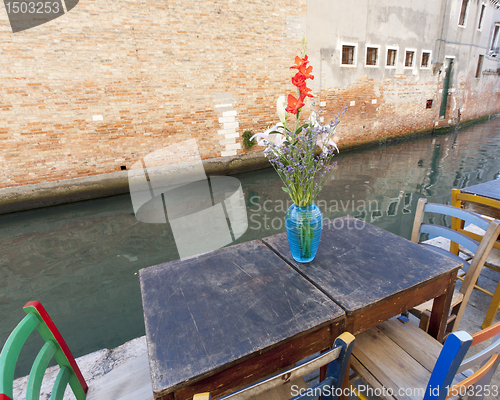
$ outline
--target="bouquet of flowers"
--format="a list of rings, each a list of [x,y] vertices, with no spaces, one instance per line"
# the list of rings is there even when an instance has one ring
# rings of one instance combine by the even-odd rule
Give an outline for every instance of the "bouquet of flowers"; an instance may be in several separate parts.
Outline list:
[[[263,133],[256,134],[251,138],[259,138],[258,145],[267,147],[264,152],[285,185],[283,189],[297,206],[304,207],[311,205],[323,187],[330,172],[334,166],[331,162],[336,150],[338,152],[337,146],[333,139],[335,129],[339,122],[341,114],[339,114],[325,126],[320,125],[318,111],[313,111],[310,116],[304,123],[300,125],[300,114],[306,97],[314,97],[310,93],[311,89],[307,87],[307,79],[314,79],[312,73],[312,66],[308,66],[308,58],[305,54],[303,58],[295,57],[295,65],[289,68],[298,70],[292,79],[292,83],[298,88],[298,98],[289,93],[286,109],[282,98],[277,99],[277,111],[280,122]],[[293,129],[288,128],[287,112],[295,115],[295,125]],[[347,106],[342,114],[346,112]]]
[[[294,65],[289,68],[298,70],[292,78],[292,84],[298,88],[298,98],[289,93],[286,108],[283,99],[278,98],[277,105],[277,111],[280,122],[263,133],[256,134],[252,138],[259,138],[258,144],[266,147],[264,152],[284,184],[283,190],[288,194],[294,203],[287,212],[286,221],[287,234],[290,246],[294,259],[300,262],[307,262],[312,260],[316,253],[321,235],[322,217],[319,208],[313,203],[326,182],[330,172],[334,166],[332,159],[338,148],[333,139],[334,131],[340,120],[340,113],[326,126],[320,125],[319,112],[313,111],[308,119],[301,125],[300,120],[300,113],[305,104],[305,98],[312,97],[311,89],[307,87],[307,79],[314,79],[307,55],[304,51],[302,58],[297,56]],[[295,124],[292,130],[288,125],[288,113],[295,115]]]

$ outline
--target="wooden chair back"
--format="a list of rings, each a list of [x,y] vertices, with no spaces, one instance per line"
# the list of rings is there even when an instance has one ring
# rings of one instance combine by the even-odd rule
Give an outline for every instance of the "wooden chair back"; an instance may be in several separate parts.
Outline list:
[[[335,340],[333,349],[320,355],[305,363],[287,370],[262,381],[237,391],[219,399],[222,400],[244,400],[249,399],[284,400],[294,397],[295,400],[299,399],[314,398],[320,395],[322,400],[337,400],[341,394],[342,384],[347,368],[354,343],[354,336],[346,331]],[[293,383],[305,375],[325,365],[328,365],[325,379],[312,388],[301,387],[297,384],[295,389]],[[210,393],[203,393],[194,395],[193,400],[211,400]]]
[[[464,193],[457,189],[452,189],[451,201],[451,205],[458,208],[469,208],[475,212],[484,214],[488,217],[500,219],[500,201]],[[474,287],[480,291],[492,297],[489,308],[483,321],[482,328],[485,328],[491,325],[500,306],[500,281],[493,293],[486,288],[481,286],[477,281]],[[480,241],[484,237],[479,231],[475,230],[466,229],[464,221],[457,218],[452,218],[451,228],[471,238]],[[500,242],[497,237],[493,249],[485,263],[486,267],[500,274]],[[458,255],[460,250],[458,244],[452,243],[449,250],[454,254]]]
[[[406,399],[443,400],[447,398],[462,398],[464,394],[474,394],[467,399],[479,400],[486,394],[492,377],[499,363],[500,357],[500,323],[471,336],[464,331],[450,333],[443,345],[412,323],[403,323],[396,319],[392,319],[358,335],[352,354],[351,366],[361,380],[381,393],[392,392],[395,399]],[[464,359],[469,348],[494,337],[493,341],[487,348],[473,356]],[[481,365],[477,372],[471,372],[470,367]]]
[[[500,201],[486,198],[466,193],[462,193],[459,189],[451,189],[451,205],[458,208],[467,209],[468,208],[477,214],[483,214],[495,219],[500,219]],[[468,231],[463,230],[464,226],[464,222],[457,218],[452,218],[452,229],[459,231],[472,238],[479,241],[482,239],[482,236]],[[458,246],[455,245],[449,250],[458,255]],[[500,250],[500,241],[497,240],[494,247]]]
[[[473,340],[471,346],[475,346],[489,339],[493,338],[491,344],[486,348],[474,355],[468,358],[462,362],[457,372],[463,374],[465,378],[450,388],[449,397],[456,395],[463,395],[469,392],[468,400],[479,400],[484,397],[494,374],[500,362],[500,322],[499,322],[471,336]],[[473,374],[470,368],[480,365],[479,369]],[[474,387],[474,390],[469,390],[470,387]]]
[[[424,233],[436,236],[441,236],[449,239],[451,243],[455,243],[464,247],[474,254],[470,263],[460,258],[456,255],[444,249],[424,243],[422,245],[428,246],[445,255],[456,258],[463,263],[466,274],[462,284],[459,290],[463,295],[461,302],[452,310],[453,317],[451,321],[453,327],[447,331],[455,330],[458,327],[464,311],[473,289],[486,260],[500,232],[500,221],[494,220],[490,222],[486,219],[474,213],[463,210],[456,207],[441,204],[427,203],[427,199],[421,198],[418,202],[412,234],[411,240],[416,243],[419,243],[420,234]],[[480,242],[475,240],[461,232],[440,225],[423,223],[425,213],[434,213],[459,219],[467,223],[471,223],[486,231],[485,235]]]
[[[452,332],[447,338],[437,360],[426,388],[425,394],[422,400],[445,400],[448,396],[448,388],[451,387],[453,380],[465,356],[473,341],[472,337],[465,331]]]
[[[42,381],[49,362],[54,358],[61,368],[53,387],[51,400],[61,400],[68,382],[77,400],[85,400],[88,387],[76,362],[64,340],[43,306],[37,301],[27,303],[24,307],[25,316],[9,336],[0,354],[0,400],[13,400],[13,383],[15,366],[20,352],[30,334],[36,329],[45,342],[35,360],[28,378],[26,393],[26,400],[39,400]]]

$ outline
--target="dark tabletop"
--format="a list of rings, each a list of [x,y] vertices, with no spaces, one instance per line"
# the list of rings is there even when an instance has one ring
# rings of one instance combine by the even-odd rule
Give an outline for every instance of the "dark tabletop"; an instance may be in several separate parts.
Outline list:
[[[318,253],[312,262],[301,264],[293,260],[285,233],[262,239],[275,251],[344,309],[348,315],[379,303],[393,296],[430,280],[439,278],[454,269],[458,269],[459,263],[447,257],[379,228],[349,216],[324,222]]]
[[[461,189],[461,192],[477,195],[488,198],[500,201],[500,179],[498,180],[494,180],[472,186],[465,188]]]
[[[345,318],[345,314],[339,307],[258,240],[222,249],[186,260],[180,260],[143,269],[139,272],[151,374],[155,393],[174,387],[193,378],[213,373],[263,350],[289,340],[294,336]]]

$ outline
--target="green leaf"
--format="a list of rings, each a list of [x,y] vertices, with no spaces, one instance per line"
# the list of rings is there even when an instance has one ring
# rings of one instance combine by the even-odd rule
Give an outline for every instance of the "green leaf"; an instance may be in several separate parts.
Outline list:
[[[301,131],[302,131],[303,128],[306,128],[310,126],[308,125],[310,124],[306,123],[296,129],[295,133],[297,134]]]

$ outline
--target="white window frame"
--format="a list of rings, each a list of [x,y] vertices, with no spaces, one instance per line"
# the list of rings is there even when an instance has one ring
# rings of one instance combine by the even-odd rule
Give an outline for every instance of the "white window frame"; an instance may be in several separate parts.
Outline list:
[[[366,44],[365,49],[364,66],[368,68],[379,68],[380,62],[380,45],[367,45]],[[365,62],[367,61],[366,58],[368,48],[376,48],[377,50],[377,57],[376,64],[374,65],[369,65]]]
[[[396,69],[398,65],[399,53],[399,47],[397,46],[386,46],[385,59],[385,64],[384,62],[385,68],[392,69]],[[392,66],[387,65],[388,57],[388,51],[391,50],[395,50],[396,52],[395,64],[396,65]]]
[[[486,7],[487,7],[486,3],[481,3],[481,8],[479,13],[479,17],[477,29],[478,31],[482,31],[483,26],[484,24],[484,20],[486,12]],[[481,9],[482,11],[484,6],[484,12],[482,16],[482,21],[481,18]]]
[[[403,60],[403,68],[408,70],[412,70],[416,68],[416,62],[417,50],[413,48],[405,48],[405,50]],[[411,66],[406,66],[406,53],[408,52],[413,52],[414,54],[413,61],[413,65]]]
[[[471,4],[471,0],[468,0],[467,7],[465,13],[464,20],[464,24],[462,25],[460,25],[460,18],[461,14],[462,6],[464,0],[462,0],[459,4],[459,12],[457,26],[462,28],[466,28],[467,24],[468,16]]]
[[[426,70],[430,69],[431,65],[432,57],[432,52],[433,51],[429,50],[422,49],[420,56],[419,68],[422,69]],[[427,67],[423,67],[422,64],[422,58],[424,53],[428,53],[429,54],[429,58],[428,65]]]
[[[347,42],[341,42],[340,47],[340,65],[341,67],[352,68],[356,68],[357,64],[358,51],[358,47],[359,47],[357,43]],[[354,46],[353,64],[343,64],[342,61],[343,50],[343,46]]]

